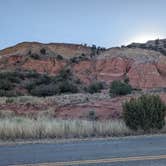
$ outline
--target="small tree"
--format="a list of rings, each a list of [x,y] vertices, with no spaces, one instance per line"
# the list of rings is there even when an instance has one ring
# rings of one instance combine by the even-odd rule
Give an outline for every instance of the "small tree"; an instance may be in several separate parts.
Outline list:
[[[140,97],[135,99],[131,99],[131,100],[124,103],[123,106],[123,114],[126,125],[133,130],[142,129],[145,131],[152,129],[160,129],[164,126],[165,122],[164,119],[166,107],[162,101],[161,100],[159,96],[151,95],[144,95]]]
[[[59,54],[55,57],[59,60],[63,60],[64,59],[62,55]]]
[[[94,82],[92,83],[88,86],[87,91],[88,92],[92,94],[94,93],[98,93],[102,91],[101,90],[104,88],[102,82]]]
[[[41,54],[45,55],[46,53],[46,49],[44,48],[43,47],[40,51]]]
[[[86,117],[90,120],[94,120],[93,121],[98,119],[98,118],[95,111],[93,110],[92,110],[88,112],[88,116]]]
[[[156,39],[155,41],[155,45],[158,45],[159,43],[159,39]]]
[[[132,90],[132,87],[127,83],[120,81],[116,80],[112,82],[110,88],[110,96],[114,96],[123,95],[130,94]]]
[[[78,91],[77,85],[70,81],[65,81],[67,82],[61,82],[59,85],[60,94],[61,93],[77,93]]]
[[[96,45],[93,44],[91,48],[91,55],[94,56],[95,56],[97,52],[97,48]]]

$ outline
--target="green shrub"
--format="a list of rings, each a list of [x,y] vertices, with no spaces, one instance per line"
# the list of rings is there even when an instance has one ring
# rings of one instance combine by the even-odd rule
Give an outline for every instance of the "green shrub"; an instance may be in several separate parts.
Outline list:
[[[82,61],[88,60],[88,55],[87,55],[83,53],[81,55],[70,58],[70,62],[73,63],[80,63],[78,62]]]
[[[39,60],[40,59],[40,55],[35,53],[33,54],[31,54],[30,57],[35,60]]]
[[[97,52],[97,48],[96,45],[93,44],[91,48],[91,55],[94,56],[95,56]]]
[[[59,60],[63,60],[64,59],[62,55],[59,54],[55,57]]]
[[[41,54],[45,55],[46,53],[46,49],[44,48],[43,47],[40,51]]]
[[[78,91],[77,85],[71,82],[67,81],[65,82],[63,82],[59,83],[59,87],[60,93],[77,93]]]
[[[72,77],[72,73],[70,69],[66,68],[68,69],[62,69],[59,74],[56,78],[56,80],[62,81],[66,81],[66,80],[71,78]]]
[[[25,88],[29,91],[30,91],[36,87],[40,85],[47,85],[51,84],[52,81],[50,76],[44,75],[38,75],[35,80],[35,77],[34,79],[29,81],[25,84]]]
[[[70,62],[73,63],[78,63],[79,62],[79,58],[77,57],[72,57],[71,59],[70,57]]]
[[[0,97],[12,97],[21,96],[22,94],[18,92],[17,92],[14,90],[7,91],[5,90],[0,89]]]
[[[98,93],[102,91],[101,90],[104,88],[102,82],[94,82],[92,83],[88,86],[87,91],[88,92],[92,94],[94,93]]]
[[[62,70],[61,70],[59,74],[56,76],[52,76],[44,74],[40,74],[32,71],[25,71],[17,72],[19,71],[9,72],[4,72],[0,73],[0,96],[7,96],[9,97],[21,95],[23,95],[15,91],[17,88],[21,87],[25,88],[29,93],[30,94],[34,96],[50,96],[63,93],[77,93],[78,91],[77,85],[79,88],[81,83],[78,79],[75,78],[70,69],[66,68]]]
[[[43,84],[50,84],[51,82],[51,77],[45,74],[41,75],[37,78],[39,79],[36,79],[35,83],[36,85]]]
[[[36,79],[40,77],[40,74],[35,71],[30,70],[30,71],[24,73],[24,77],[31,79],[29,78],[35,78]]]
[[[159,96],[151,95],[144,95],[136,99],[131,99],[131,100],[124,103],[123,106],[123,114],[125,122],[127,126],[134,130],[142,129],[145,131],[152,129],[160,129],[164,126],[165,122],[164,119],[166,107],[162,101],[161,100]]]
[[[13,86],[12,84],[9,80],[1,79],[0,82],[0,89],[5,90],[11,90]]]
[[[14,102],[14,99],[12,98],[7,98],[5,102],[7,103],[5,104],[9,104]]]
[[[55,95],[59,93],[59,90],[56,86],[52,85],[40,85],[38,86],[37,86],[30,90],[30,94],[34,96],[43,97]]]
[[[110,95],[113,96],[123,95],[130,94],[132,90],[132,87],[127,83],[120,81],[116,80],[112,82],[110,88]]]
[[[1,80],[5,80],[9,82],[15,83],[19,83],[20,82],[20,78],[22,78],[22,73],[16,71],[12,72],[13,71],[9,72],[1,72],[0,75]]]
[[[92,110],[88,112],[88,114],[87,118],[90,120],[97,120],[98,118],[95,111],[93,110]]]
[[[31,95],[36,96],[50,96],[63,93],[77,93],[78,91],[77,84],[79,83],[78,80],[74,79],[72,73],[70,69],[64,69],[60,71],[60,72],[57,76],[39,75],[38,78],[35,79],[35,78],[32,79],[26,83],[25,82],[25,87],[29,92]]]
[[[129,82],[129,78],[126,76],[124,80],[124,81],[127,85]]]

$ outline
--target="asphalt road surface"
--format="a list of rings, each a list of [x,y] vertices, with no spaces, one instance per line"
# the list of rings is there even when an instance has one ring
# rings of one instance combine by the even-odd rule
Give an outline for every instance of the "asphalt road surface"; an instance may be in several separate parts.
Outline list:
[[[166,166],[166,135],[162,135],[158,136],[140,136],[136,137],[116,138],[106,140],[81,141],[62,143],[32,144],[0,145],[0,166],[15,165],[53,166],[70,166],[74,165],[89,166],[147,166]]]

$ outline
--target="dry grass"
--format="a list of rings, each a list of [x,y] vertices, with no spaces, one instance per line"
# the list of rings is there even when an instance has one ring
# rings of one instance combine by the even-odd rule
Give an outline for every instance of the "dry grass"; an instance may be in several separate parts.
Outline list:
[[[8,110],[0,110],[0,139],[3,140],[27,139],[31,139],[54,138],[77,138],[96,137],[119,136],[133,135],[144,134],[143,130],[135,132],[130,130],[125,124],[123,120],[115,120],[99,121],[77,120],[67,120],[57,119],[53,118],[54,112],[50,107],[48,110],[42,111],[36,115],[32,114],[28,114],[24,116],[18,116],[12,111]],[[20,103],[38,103],[54,101],[55,97],[42,98],[27,96],[22,97],[12,98],[0,98],[0,104],[3,104],[7,102]],[[151,131],[151,133],[166,133],[166,124],[163,129],[159,131]]]
[[[96,121],[82,120],[67,120],[57,119],[53,118],[53,117],[50,112],[52,112],[51,110],[41,113],[34,117],[35,116],[17,116],[11,111],[6,111],[1,110],[0,113],[0,139],[3,140],[27,139],[60,138],[76,138],[99,137],[105,137],[134,135],[145,134],[149,134],[142,131],[138,131],[136,132],[129,129],[126,125],[123,120],[117,120]],[[149,131],[150,134],[157,133],[166,133],[166,124],[161,130],[157,130]]]
[[[82,138],[95,136],[99,137],[102,136],[120,136],[127,135],[131,134],[131,132],[126,126],[123,121],[119,120],[107,121],[98,121],[76,120],[68,120],[45,118],[38,118],[37,120],[23,117],[7,117],[5,118],[1,118],[0,121],[0,139],[6,140],[9,139],[30,139],[51,138]]]

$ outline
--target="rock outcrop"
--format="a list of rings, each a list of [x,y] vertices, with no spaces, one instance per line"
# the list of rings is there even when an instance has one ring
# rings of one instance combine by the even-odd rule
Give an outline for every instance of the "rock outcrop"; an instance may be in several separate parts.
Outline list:
[[[114,80],[123,80],[128,78],[130,83],[134,88],[138,89],[142,89],[159,88],[166,87],[166,57],[161,53],[156,51],[138,48],[112,48],[105,51],[97,55],[92,55],[92,48],[80,45],[64,44],[52,44],[30,43],[22,43],[10,48],[5,49],[0,51],[0,69],[3,70],[19,69],[22,70],[34,70],[38,72],[56,75],[65,67],[69,67],[78,78],[84,83],[88,84],[94,81],[102,81],[108,84]],[[70,61],[70,57],[80,56],[83,54],[89,58],[83,58],[77,62]],[[60,58],[57,56],[60,55]]]
[[[95,81],[102,81],[109,85],[114,80],[123,80],[128,79],[133,88],[146,90],[145,92],[151,93],[158,88],[159,90],[155,93],[160,95],[161,99],[166,103],[166,94],[163,90],[166,86],[166,57],[160,52],[152,50],[133,47],[135,48],[112,48],[95,55],[92,52],[92,48],[80,45],[64,44],[52,44],[30,43],[22,43],[12,47],[0,51],[0,71],[20,70],[34,70],[40,73],[46,73],[52,75],[57,75],[63,68],[70,68],[74,75],[80,79],[83,83],[88,84]],[[39,112],[39,111],[52,110],[55,117],[60,118],[80,118],[87,119],[90,111],[94,111],[98,119],[120,118],[122,114],[122,103],[128,100],[132,97],[136,97],[144,93],[144,91],[125,96],[110,98],[108,91],[97,94],[91,94],[85,93],[77,94],[63,95],[39,99],[41,103],[7,103],[5,102],[0,104],[0,110],[11,110],[19,114],[26,114],[30,113],[35,114]],[[74,57],[78,57],[76,62],[70,60]],[[20,90],[22,87],[16,87]],[[25,92],[23,88],[21,92]]]
[[[89,55],[91,52],[91,47],[85,46],[87,45],[75,44],[57,43],[53,43],[45,44],[37,42],[23,42],[11,47],[4,49],[0,51],[0,56],[7,55],[28,55],[29,53],[34,54],[40,54],[42,49],[45,49],[45,54],[53,55],[57,54],[62,55],[66,57],[70,57],[82,55],[80,54],[84,53]]]
[[[145,43],[133,43],[128,45],[127,47],[130,48],[140,48],[152,50],[158,51],[162,53],[164,55],[166,55],[166,39],[158,39],[154,40],[150,40]]]
[[[140,89],[147,89],[152,88],[165,87],[166,85],[166,77],[165,73],[166,63],[166,59],[163,55],[158,52],[141,49],[132,49],[124,48],[126,49],[121,49],[117,48],[119,49],[111,49],[107,51],[100,55],[94,60],[81,61],[80,63],[75,64],[73,69],[79,78],[86,83],[96,79],[96,80],[101,81],[103,81],[109,83],[113,81],[114,80],[123,80],[126,78],[128,78],[133,88]]]

